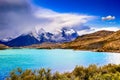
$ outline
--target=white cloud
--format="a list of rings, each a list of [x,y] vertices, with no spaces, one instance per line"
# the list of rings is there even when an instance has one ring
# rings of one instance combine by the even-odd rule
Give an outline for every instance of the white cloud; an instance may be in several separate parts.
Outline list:
[[[115,16],[114,16],[108,15],[110,16],[102,17],[102,20],[106,21],[107,20],[114,20],[115,18]]]
[[[99,31],[103,30],[112,31],[118,31],[120,28],[116,27],[107,27],[103,28],[105,27],[100,28],[94,27],[89,28],[91,29],[87,29],[78,31],[79,36],[80,35],[93,33]]]
[[[82,30],[78,31],[78,33],[80,36],[85,34],[89,34],[95,32],[95,30],[93,29],[85,29],[87,30]]]
[[[59,13],[48,9],[40,8],[34,13],[35,16],[40,19],[43,18],[48,20],[47,24],[42,25],[44,24],[38,24],[38,26],[42,26],[45,30],[49,31],[53,31],[57,29],[57,30],[62,28],[65,27],[70,27],[77,26],[82,27],[80,26],[86,23],[90,20],[94,19],[95,17],[96,16],[83,15],[71,13]]]
[[[105,30],[112,31],[116,31],[120,29],[120,28],[116,27],[105,27],[101,28],[92,28],[96,30],[95,31]]]

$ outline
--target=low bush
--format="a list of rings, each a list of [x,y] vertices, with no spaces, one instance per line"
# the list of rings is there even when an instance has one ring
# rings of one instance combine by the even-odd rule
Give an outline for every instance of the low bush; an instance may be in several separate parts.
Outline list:
[[[8,80],[120,80],[120,65],[110,64],[107,65],[103,66],[99,66],[99,67],[95,65],[90,65],[87,67],[80,66],[76,66],[74,70],[72,72],[68,72],[62,73],[56,72],[52,74],[50,69],[45,69],[43,68],[39,70],[33,70],[35,71],[29,70],[28,69],[23,71],[23,70],[19,68],[11,72],[9,77],[5,79]]]

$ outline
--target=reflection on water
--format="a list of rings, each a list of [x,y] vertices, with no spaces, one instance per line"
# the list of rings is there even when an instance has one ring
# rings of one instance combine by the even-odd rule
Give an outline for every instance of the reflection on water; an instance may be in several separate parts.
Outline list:
[[[118,54],[114,53],[116,54],[112,53],[110,54],[106,54],[106,59],[108,63],[119,64],[120,64],[120,54]]]
[[[117,53],[117,54],[101,52],[97,52],[83,51],[66,50],[60,49],[47,50],[45,49],[40,50],[36,49],[10,49],[8,50],[4,50],[0,51],[0,80],[7,76],[10,71],[18,67],[22,67],[20,68],[25,69],[29,68],[32,69],[47,68],[51,68],[53,72],[57,71],[62,72],[67,71],[71,71],[76,65],[80,65],[87,66],[91,64],[95,64],[100,65],[98,66],[104,65],[109,63],[120,64],[120,54]]]

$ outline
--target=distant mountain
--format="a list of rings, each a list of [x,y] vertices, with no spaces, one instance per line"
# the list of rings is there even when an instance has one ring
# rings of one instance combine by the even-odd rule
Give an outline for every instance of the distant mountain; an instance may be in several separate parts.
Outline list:
[[[13,47],[18,47],[31,45],[36,44],[40,44],[48,42],[52,43],[56,43],[67,42],[71,41],[77,38],[78,36],[77,32],[75,30],[71,29],[63,28],[64,29],[60,29],[62,30],[56,34],[55,34],[48,32],[47,32],[43,29],[38,30],[34,30],[28,33],[23,34],[19,36],[16,38],[10,40],[4,41],[2,41],[0,42],[8,46]]]
[[[90,50],[97,49],[101,47],[102,47],[102,43],[100,44],[93,44],[100,41],[102,40],[100,39],[105,39],[106,37],[111,35],[115,33],[116,32],[111,31],[107,31],[104,30],[100,31],[94,33],[83,35],[78,37],[74,40],[70,42],[66,42],[61,44],[52,44],[48,43],[39,45],[33,45],[28,47],[35,48],[62,48],[73,49],[77,49]]]
[[[0,44],[4,44],[4,42],[0,41]]]
[[[41,48],[39,49],[44,48],[50,49],[59,48],[68,49],[83,50],[88,50],[97,51],[102,52],[100,51],[109,52],[120,52],[120,30],[115,32],[111,31],[107,31],[103,30],[102,31],[98,31],[94,33],[83,35],[78,37],[74,40],[70,42],[60,43],[47,43],[37,44],[29,46],[26,47],[29,48]]]
[[[77,32],[75,30],[71,29],[63,28],[62,31],[62,37],[65,38],[65,41],[71,41],[75,39],[79,36]]]
[[[6,42],[3,43],[6,45],[12,47],[18,47],[25,46],[33,44],[35,44],[39,43],[39,41],[31,35],[29,34],[25,35],[22,35],[10,41]]]

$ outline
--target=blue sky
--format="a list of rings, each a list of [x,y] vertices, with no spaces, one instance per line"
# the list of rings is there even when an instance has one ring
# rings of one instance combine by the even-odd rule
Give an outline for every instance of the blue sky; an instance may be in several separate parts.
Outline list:
[[[51,9],[57,12],[65,13],[63,12],[73,13],[86,14],[91,15],[98,16],[98,17],[97,21],[95,21],[88,24],[94,24],[95,26],[99,25],[97,26],[115,26],[119,27],[120,25],[119,26],[120,20],[120,1],[118,0],[33,0],[33,2],[34,4],[42,7]],[[107,15],[111,15],[116,17],[116,19],[112,21],[111,20],[109,21],[103,22],[103,20],[102,22],[100,18],[104,16],[109,16]]]
[[[34,3],[39,6],[40,6],[54,10],[58,12],[74,12],[86,14],[99,15],[97,16],[102,15],[106,15],[106,16],[110,14],[113,15],[118,16],[118,18],[120,13],[119,9],[120,5],[120,1],[118,0],[33,0],[33,4]]]
[[[120,8],[119,10],[120,1],[118,0],[0,0],[0,40],[1,38],[12,37],[16,37],[24,33],[30,32],[30,31],[35,29],[37,31],[42,28],[46,30],[44,31],[51,32],[55,32],[53,33],[59,32],[62,28],[67,27],[76,30],[80,35],[93,32],[100,30],[111,30],[115,31],[120,29]]]

